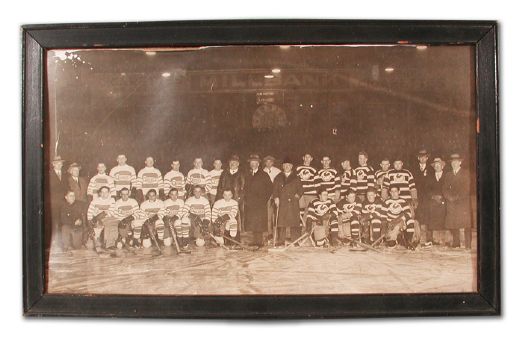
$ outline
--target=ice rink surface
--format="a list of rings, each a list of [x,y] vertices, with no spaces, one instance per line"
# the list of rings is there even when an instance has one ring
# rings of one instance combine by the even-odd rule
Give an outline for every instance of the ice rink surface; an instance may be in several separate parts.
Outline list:
[[[310,247],[292,248],[284,252],[273,252],[263,249],[256,251],[231,251],[218,248],[192,248],[193,252],[188,255],[177,255],[173,248],[167,248],[162,255],[154,256],[152,249],[138,250],[133,253],[117,250],[117,258],[106,254],[102,258],[93,251],[79,250],[69,253],[51,252],[49,260],[48,293],[100,294],[205,295],[234,295],[238,294],[253,295],[276,294],[347,294],[402,293],[469,292],[476,290],[476,253],[461,249],[451,249],[436,246],[428,249],[419,249],[415,251],[382,249],[382,253],[350,251],[348,247],[339,248],[334,254],[327,249],[319,249]]]

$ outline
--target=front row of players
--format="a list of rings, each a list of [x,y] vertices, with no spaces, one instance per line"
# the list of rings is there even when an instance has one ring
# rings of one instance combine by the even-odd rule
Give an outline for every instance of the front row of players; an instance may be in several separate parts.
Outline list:
[[[207,241],[228,247],[234,247],[240,240],[240,233],[237,222],[239,213],[238,202],[234,200],[232,190],[224,190],[222,199],[215,202],[212,209],[200,186],[195,186],[192,197],[184,201],[179,198],[176,188],[169,191],[167,200],[163,201],[159,199],[155,190],[151,190],[147,193],[145,201],[139,206],[136,200],[130,197],[129,189],[121,190],[120,199],[114,200],[108,187],[100,187],[98,195],[90,204],[87,211],[88,228],[83,230],[82,215],[84,210],[79,207],[80,203],[74,200],[74,192],[67,192],[66,197],[67,204],[62,209],[61,219],[64,223],[62,236],[65,249],[71,247],[78,248],[83,244],[90,248],[126,248],[130,247],[147,248],[154,246],[160,248],[174,245],[180,251],[187,250],[192,240],[198,246],[203,246]],[[363,204],[357,201],[355,192],[349,191],[345,198],[336,203],[329,198],[327,190],[318,190],[318,197],[309,204],[306,219],[305,228],[315,242],[316,246],[335,246],[347,243],[354,247],[364,244],[377,245],[384,242],[388,247],[394,247],[397,243],[413,250],[418,243],[415,233],[412,208],[407,201],[399,197],[399,187],[393,186],[389,188],[390,198],[384,202],[379,199],[375,190],[369,189]]]

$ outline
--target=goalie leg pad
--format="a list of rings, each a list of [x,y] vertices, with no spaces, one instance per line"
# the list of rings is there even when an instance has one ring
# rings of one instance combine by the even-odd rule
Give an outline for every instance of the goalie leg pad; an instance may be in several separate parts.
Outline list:
[[[155,230],[159,240],[164,240],[165,236],[165,227],[162,221],[161,220],[157,220],[155,223]]]
[[[381,229],[381,221],[377,219],[373,219],[371,222],[372,229],[373,235],[373,240],[378,240],[376,239],[380,238],[382,230]]]
[[[163,242],[164,244],[164,246],[171,246],[172,244],[172,237],[168,237],[164,238]]]
[[[360,225],[358,221],[354,220],[350,222],[351,230],[351,237],[355,239],[359,239],[360,237]]]

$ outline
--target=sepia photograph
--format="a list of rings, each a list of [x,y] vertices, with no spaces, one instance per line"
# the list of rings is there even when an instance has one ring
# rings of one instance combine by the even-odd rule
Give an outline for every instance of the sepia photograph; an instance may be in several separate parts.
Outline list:
[[[50,49],[45,52],[46,119],[44,123],[44,197],[45,291],[50,294],[85,295],[322,295],[474,293],[478,291],[477,154],[476,48],[472,45],[415,44],[403,41],[397,44],[362,44],[316,45],[286,44],[143,48],[88,48]]]

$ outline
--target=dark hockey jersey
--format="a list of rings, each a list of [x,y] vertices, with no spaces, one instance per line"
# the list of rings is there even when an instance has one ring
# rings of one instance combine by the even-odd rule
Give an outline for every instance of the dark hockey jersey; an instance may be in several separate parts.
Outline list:
[[[396,186],[400,189],[399,196],[401,199],[410,200],[411,198],[411,190],[415,189],[415,184],[414,179],[412,175],[409,171],[405,169],[399,170],[391,169],[388,173],[384,181],[384,188],[388,188],[388,189],[392,186]]]
[[[351,203],[346,200],[347,199],[341,199],[337,204],[337,209],[340,217],[343,222],[348,221],[357,220],[361,217],[360,216],[362,209],[362,205],[359,203],[355,202]]]
[[[300,165],[296,169],[296,173],[300,179],[302,184],[303,190],[303,194],[310,195],[316,195],[315,177],[317,173],[317,170],[311,166]]]
[[[378,195],[381,196],[382,190],[384,187],[384,181],[389,171],[390,170],[384,171],[380,169],[375,172],[375,181],[377,192]]]
[[[408,220],[411,219],[411,211],[410,207],[408,203],[405,199],[400,198],[398,199],[389,199],[385,201],[384,208],[384,215],[389,222],[393,220],[401,215],[403,215],[407,221]]]
[[[330,198],[333,199],[335,196],[335,191],[340,189],[340,178],[337,171],[333,168],[328,168],[326,169],[322,169],[318,171],[315,177],[315,181],[316,189],[321,188],[325,189],[328,193]]]
[[[356,191],[356,187],[357,183],[356,174],[354,169],[349,169],[351,170],[344,170],[340,178],[340,185],[341,197],[345,197],[349,189]]]
[[[371,188],[375,189],[375,177],[373,168],[367,165],[365,166],[360,166],[355,169],[356,181],[356,193],[361,195],[365,195],[368,189]]]
[[[366,200],[363,204],[361,214],[369,219],[377,219],[381,220],[385,219],[384,204],[379,198],[376,198],[374,202],[370,202]]]
[[[321,201],[318,197],[317,199],[312,200],[308,207],[308,218],[314,221],[319,221],[328,214],[332,215],[336,217],[337,215],[337,208],[335,204],[330,198],[325,201]]]

